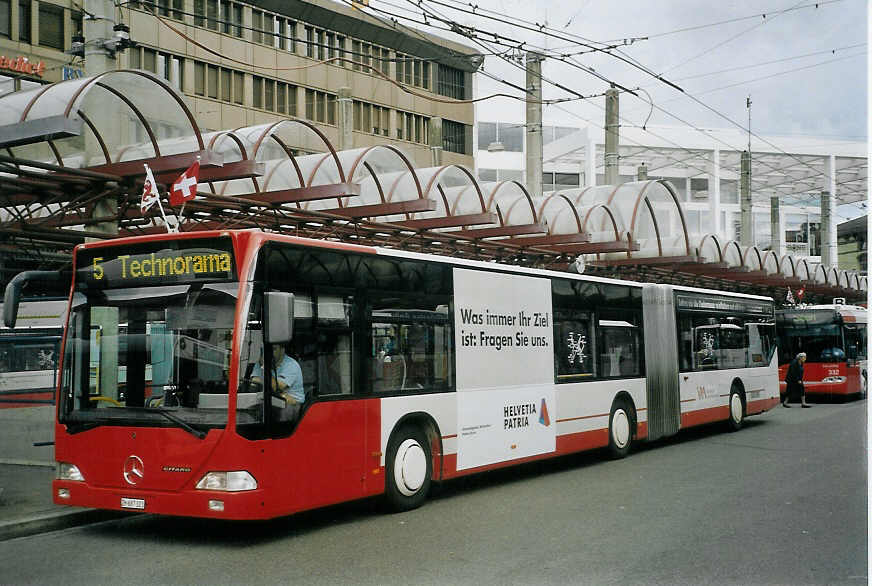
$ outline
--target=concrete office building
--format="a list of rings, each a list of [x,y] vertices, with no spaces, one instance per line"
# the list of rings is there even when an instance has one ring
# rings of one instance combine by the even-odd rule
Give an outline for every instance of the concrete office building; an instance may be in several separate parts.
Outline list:
[[[347,4],[323,0],[304,1],[158,0],[151,2],[131,0],[115,11],[114,22],[127,24],[136,46],[117,53],[115,68],[142,68],[163,77],[186,96],[191,110],[203,131],[253,126],[295,116],[313,122],[338,149],[365,147],[389,142],[401,147],[416,167],[455,163],[473,167],[473,104],[456,100],[472,99],[472,73],[481,65],[482,57],[469,47],[373,18]],[[83,60],[67,54],[83,27],[82,3],[69,0],[0,0],[0,94],[38,84],[85,76]],[[353,116],[350,132],[342,133],[342,97]]]

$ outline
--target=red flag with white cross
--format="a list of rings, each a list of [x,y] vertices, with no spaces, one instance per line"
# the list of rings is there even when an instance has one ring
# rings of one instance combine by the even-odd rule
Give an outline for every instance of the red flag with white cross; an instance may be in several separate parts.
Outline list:
[[[175,206],[181,205],[188,201],[192,200],[196,196],[200,167],[200,163],[198,158],[184,173],[182,173],[172,185],[170,196],[170,205]]]

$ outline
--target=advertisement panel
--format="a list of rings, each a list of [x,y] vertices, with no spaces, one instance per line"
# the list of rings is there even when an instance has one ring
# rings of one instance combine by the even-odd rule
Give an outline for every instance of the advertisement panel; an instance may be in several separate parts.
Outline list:
[[[457,361],[458,439],[458,471],[554,451],[556,446],[555,415],[553,324],[550,280],[454,268],[455,303],[455,329]]]

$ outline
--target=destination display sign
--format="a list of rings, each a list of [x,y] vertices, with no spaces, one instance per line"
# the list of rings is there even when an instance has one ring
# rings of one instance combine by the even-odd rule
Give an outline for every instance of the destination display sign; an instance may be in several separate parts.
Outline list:
[[[774,305],[770,302],[759,300],[753,300],[685,293],[675,293],[675,299],[676,309],[680,311],[694,311],[761,316],[774,317]]]
[[[80,251],[77,257],[76,281],[79,287],[96,288],[112,288],[197,282],[207,280],[212,281],[235,280],[236,273],[231,240],[226,239],[189,239],[169,242],[164,241],[126,246],[101,248]]]

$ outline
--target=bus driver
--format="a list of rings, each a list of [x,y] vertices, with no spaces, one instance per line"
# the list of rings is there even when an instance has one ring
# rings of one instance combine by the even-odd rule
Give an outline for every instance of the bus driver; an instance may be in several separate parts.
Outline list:
[[[274,344],[272,348],[273,354],[273,372],[271,389],[274,394],[284,399],[288,405],[302,404],[305,399],[302,370],[298,362],[286,354],[283,344]],[[262,358],[255,366],[252,372],[252,381],[262,383],[263,381]]]

